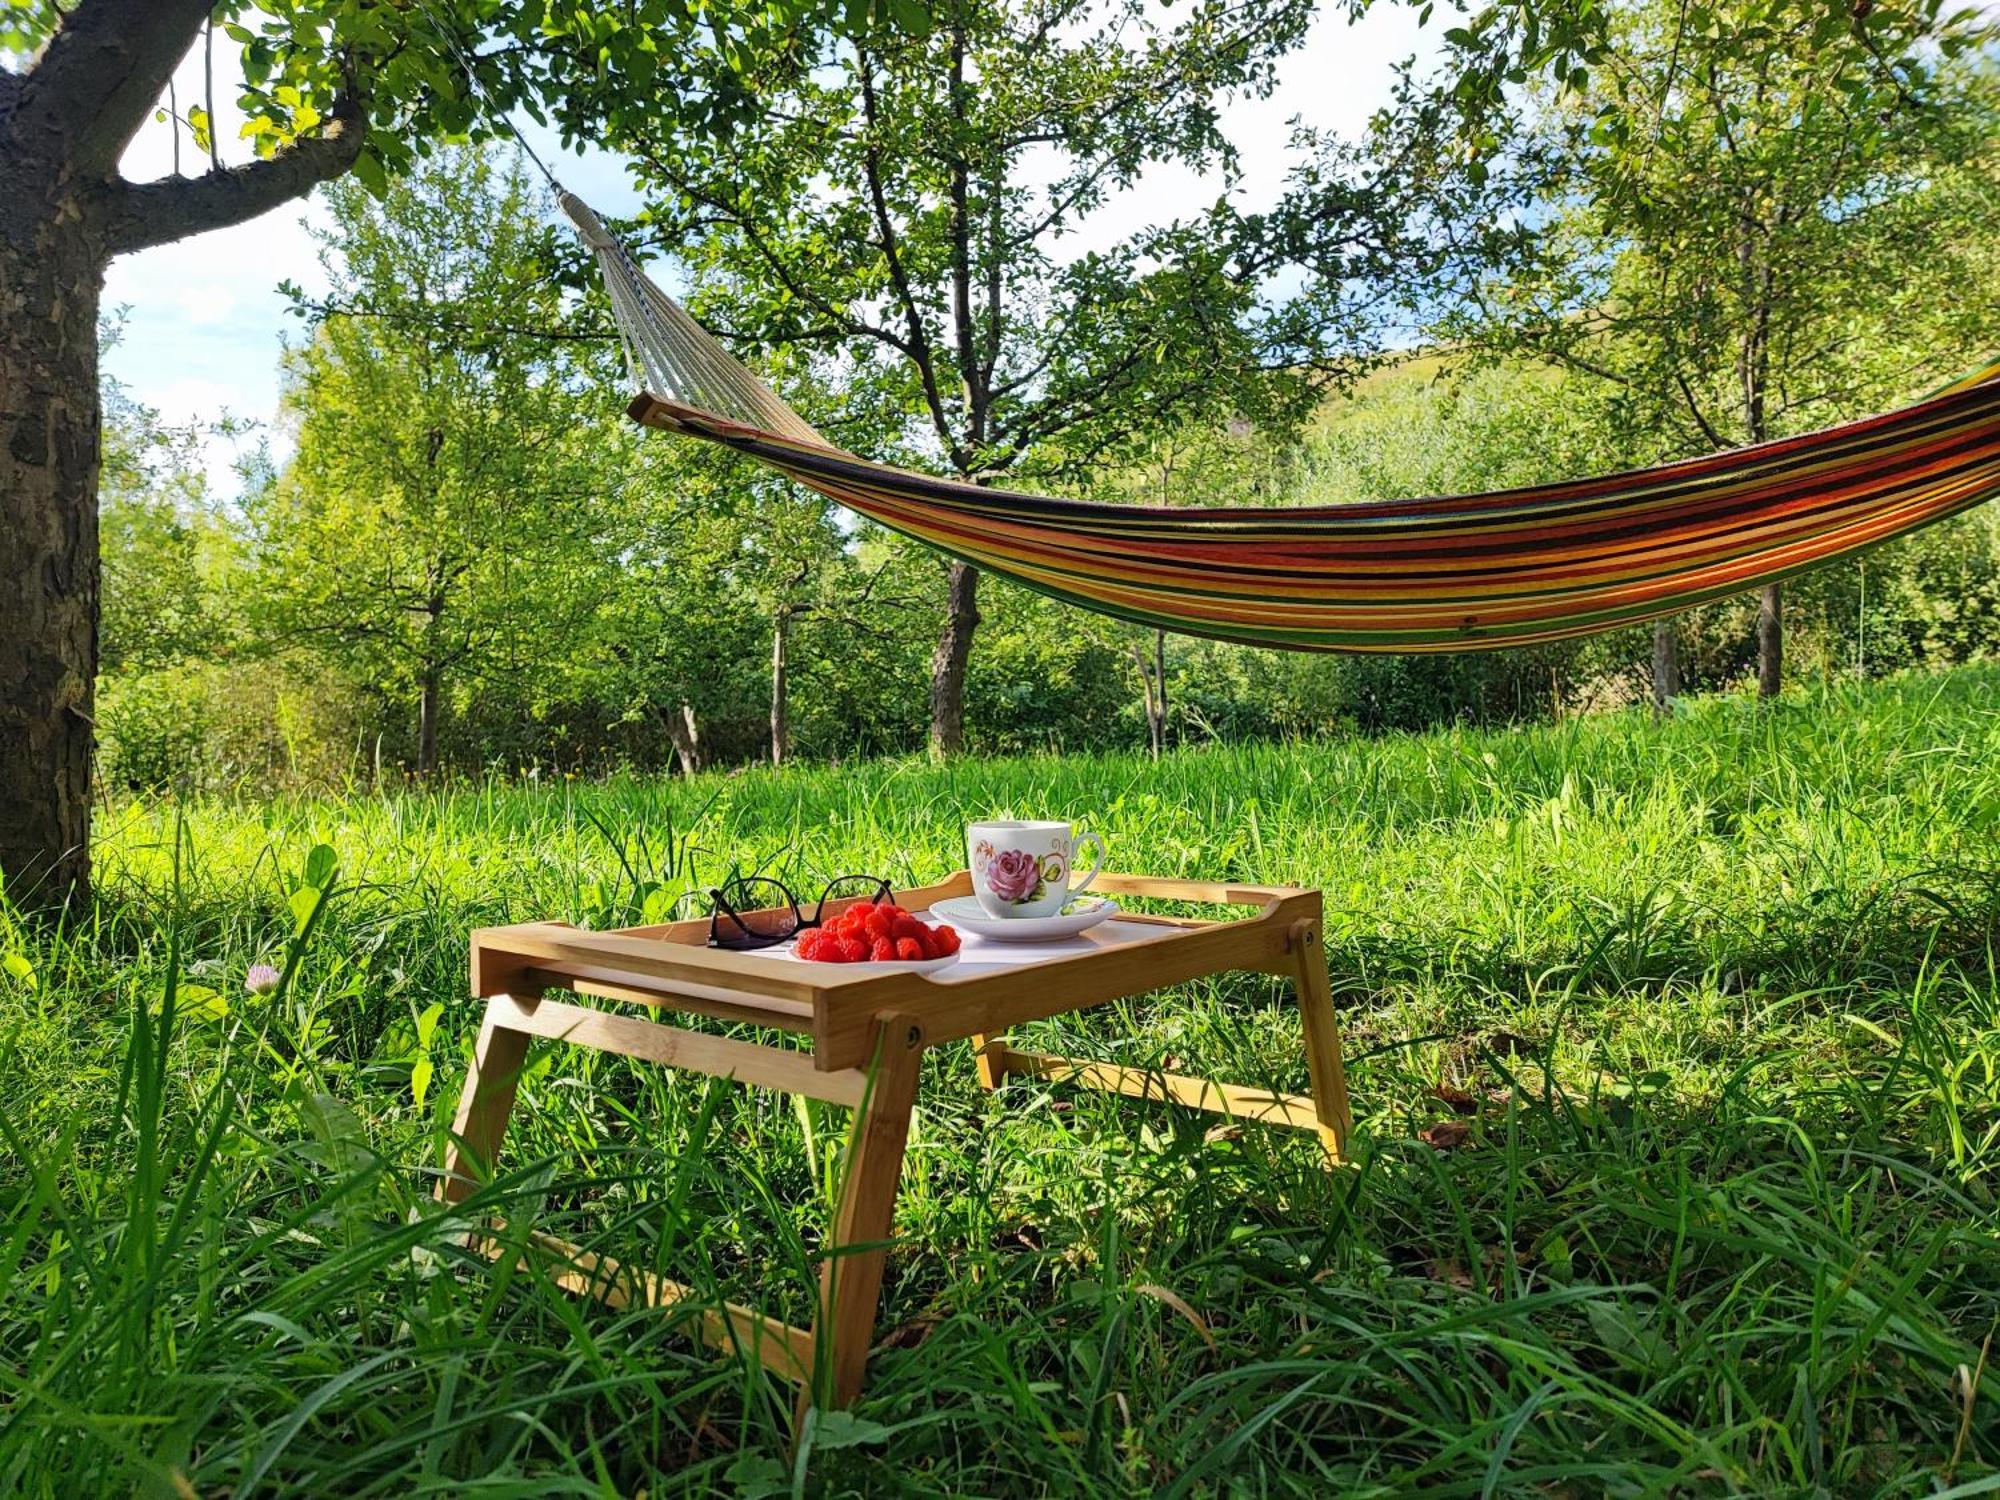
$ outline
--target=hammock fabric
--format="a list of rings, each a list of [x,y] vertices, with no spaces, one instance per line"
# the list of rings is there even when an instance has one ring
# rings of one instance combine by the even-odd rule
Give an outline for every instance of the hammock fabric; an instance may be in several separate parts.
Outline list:
[[[1629,473],[1482,495],[1304,508],[1178,509],[1059,500],[926,476],[851,456],[827,442],[659,290],[583,204],[565,193],[562,200],[604,272],[639,394],[628,409],[635,422],[724,444],[894,530],[1042,592],[1151,627],[1265,646],[1311,651],[1424,652],[1480,650],[1546,641],[1642,622],[1791,576],[1945,519],[2000,493],[2000,360],[1907,408],[1820,432]]]

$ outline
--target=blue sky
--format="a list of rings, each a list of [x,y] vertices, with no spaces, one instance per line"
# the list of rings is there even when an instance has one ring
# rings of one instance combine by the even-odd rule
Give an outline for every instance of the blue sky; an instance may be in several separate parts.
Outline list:
[[[174,422],[210,423],[225,414],[256,423],[280,457],[289,449],[289,436],[277,424],[278,363],[284,337],[300,333],[276,287],[288,278],[311,290],[323,286],[309,225],[318,211],[311,201],[286,206],[249,223],[119,259],[108,271],[104,306],[124,309],[124,336],[106,359],[106,369],[132,396]],[[1252,205],[1276,197],[1287,163],[1286,144],[1292,120],[1352,134],[1387,100],[1393,64],[1430,44],[1408,6],[1378,6],[1351,26],[1342,8],[1328,6],[1302,48],[1284,61],[1279,89],[1268,99],[1232,100],[1223,110],[1225,127],[1244,155],[1243,194]],[[1184,171],[1162,169],[1101,212],[1095,231],[1107,242],[1136,217],[1161,219],[1196,210],[1217,188]],[[538,131],[530,139],[569,188],[609,213],[629,212],[636,204],[619,160],[601,151],[578,157]],[[149,122],[129,149],[123,170],[134,181],[164,176],[174,167],[169,125]],[[221,494],[232,494],[234,445],[218,439],[208,449],[210,473]],[[178,84],[182,103],[200,99],[200,58],[185,63]],[[226,144],[240,125],[219,76],[216,103]],[[199,161],[183,132],[180,149],[182,168],[193,173]],[[606,420],[617,420],[624,397],[607,392]],[[1092,227],[1073,242],[1078,251],[1091,247]]]

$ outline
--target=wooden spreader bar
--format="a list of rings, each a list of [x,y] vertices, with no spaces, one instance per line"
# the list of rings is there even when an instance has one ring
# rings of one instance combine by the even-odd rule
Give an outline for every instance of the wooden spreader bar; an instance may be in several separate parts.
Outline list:
[[[1321,896],[1314,890],[1102,875],[1096,891],[1183,903],[1257,907],[1256,914],[1228,921],[1126,913],[1061,946],[1029,949],[967,941],[959,964],[932,974],[860,972],[774,953],[730,953],[707,948],[705,920],[598,933],[550,922],[480,930],[472,935],[472,990],[487,1004],[438,1193],[461,1202],[494,1167],[530,1041],[555,1041],[813,1098],[855,1111],[813,1330],[798,1329],[736,1304],[702,1310],[701,1336],[801,1385],[801,1402],[843,1407],[858,1395],[865,1372],[922,1056],[929,1047],[970,1038],[980,1083],[997,1089],[1010,1077],[1035,1077],[1317,1133],[1330,1162],[1343,1161],[1351,1125],[1338,1031],[1321,940]],[[1233,970],[1287,976],[1297,991],[1311,1091],[1294,1095],[1016,1048],[1004,1039],[1007,1028]],[[684,1286],[537,1232],[517,1242],[555,1262],[557,1284],[618,1306],[672,1307],[696,1295]],[[549,990],[747,1024],[767,1039],[718,1036],[623,1012],[546,999]],[[915,912],[972,889],[966,872],[896,898]],[[486,1225],[473,1241],[489,1254],[504,1254],[505,1228]]]

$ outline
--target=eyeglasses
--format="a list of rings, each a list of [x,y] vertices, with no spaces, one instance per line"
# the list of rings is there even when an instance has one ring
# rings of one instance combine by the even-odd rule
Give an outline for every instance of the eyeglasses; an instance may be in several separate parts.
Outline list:
[[[762,877],[740,877],[708,892],[713,904],[708,946],[738,952],[780,945],[807,928],[820,926],[828,904],[862,898],[874,904],[893,900],[893,889],[886,879],[863,875],[848,875],[830,881],[820,895],[809,918],[802,913],[800,900],[781,881]]]

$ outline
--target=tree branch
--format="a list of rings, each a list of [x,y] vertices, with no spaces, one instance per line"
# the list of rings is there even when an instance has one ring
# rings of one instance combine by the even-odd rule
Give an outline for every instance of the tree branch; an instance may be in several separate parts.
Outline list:
[[[181,59],[187,54],[212,8],[213,0],[81,0],[63,18],[32,68],[22,78],[16,110],[9,121],[5,146],[65,164],[78,177],[93,178],[112,173],[121,154],[152,111]]]
[[[315,185],[343,174],[358,156],[366,133],[359,104],[345,98],[333,110],[327,132],[302,139],[266,159],[188,179],[165,179],[137,185],[120,180],[113,192],[106,240],[113,254],[137,250],[240,223],[304,195]]]

